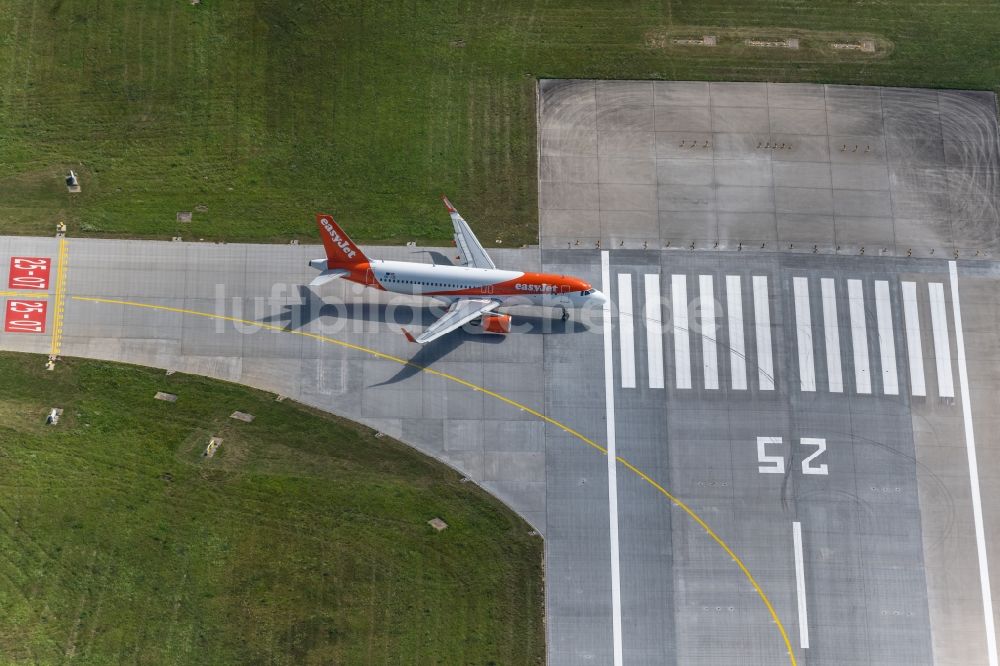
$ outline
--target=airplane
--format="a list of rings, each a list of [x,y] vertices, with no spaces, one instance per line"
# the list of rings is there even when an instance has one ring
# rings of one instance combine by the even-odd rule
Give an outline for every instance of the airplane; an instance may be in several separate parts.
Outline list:
[[[607,301],[604,295],[584,280],[571,276],[498,269],[465,221],[447,198],[441,197],[451,217],[460,266],[369,259],[328,214],[316,214],[317,224],[327,257],[313,260],[308,265],[322,271],[308,286],[318,287],[335,279],[342,279],[382,291],[431,297],[449,304],[446,313],[416,337],[404,328],[403,333],[410,342],[425,344],[469,323],[484,333],[505,335],[511,331],[511,315],[499,312],[502,306],[528,305],[561,308],[564,321],[568,316],[567,308],[603,307]]]

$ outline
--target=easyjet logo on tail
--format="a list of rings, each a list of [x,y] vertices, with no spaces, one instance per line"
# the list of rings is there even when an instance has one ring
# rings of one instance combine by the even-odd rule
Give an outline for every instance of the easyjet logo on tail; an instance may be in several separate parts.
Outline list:
[[[335,245],[345,254],[347,258],[352,259],[356,256],[357,252],[352,249],[350,242],[340,236],[340,235],[334,228],[326,218],[321,217],[320,222],[328,234]]]

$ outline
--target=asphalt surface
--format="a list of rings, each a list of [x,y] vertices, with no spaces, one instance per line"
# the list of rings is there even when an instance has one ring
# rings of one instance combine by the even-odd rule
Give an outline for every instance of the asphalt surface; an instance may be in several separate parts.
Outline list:
[[[607,328],[600,313],[579,313],[563,324],[554,312],[514,310],[516,332],[502,339],[462,332],[418,350],[399,333],[400,323],[417,330],[438,315],[427,302],[334,283],[313,292],[300,287],[315,275],[305,263],[322,255],[319,247],[0,238],[0,289],[11,284],[7,257],[46,257],[53,262],[43,289],[4,295],[4,302],[46,302],[44,333],[0,332],[0,348],[116,360],[203,374],[256,386],[368,424],[448,463],[510,504],[546,537],[548,662],[552,664],[992,664],[984,591],[1000,595],[980,556],[999,562],[1000,449],[994,405],[1000,366],[994,325],[1000,313],[995,253],[998,153],[994,97],[975,93],[794,86],[542,81],[539,106],[541,249],[490,250],[499,267],[572,273],[588,279],[612,298]],[[838,168],[844,136],[879,137],[855,173]],[[365,248],[377,258],[447,261],[448,249]],[[696,153],[674,154],[677,132],[699,132]]]

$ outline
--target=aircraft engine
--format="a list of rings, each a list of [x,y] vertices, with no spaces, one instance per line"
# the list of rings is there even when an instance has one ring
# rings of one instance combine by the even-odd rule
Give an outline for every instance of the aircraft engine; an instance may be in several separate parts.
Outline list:
[[[481,317],[480,328],[484,333],[497,334],[503,335],[509,333],[511,329],[511,315],[501,314],[488,314]]]

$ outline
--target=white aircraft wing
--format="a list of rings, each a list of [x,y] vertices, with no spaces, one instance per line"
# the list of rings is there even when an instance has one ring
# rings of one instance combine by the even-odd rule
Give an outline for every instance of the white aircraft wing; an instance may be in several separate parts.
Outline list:
[[[441,197],[449,212],[454,226],[454,239],[459,252],[462,265],[477,268],[486,268],[490,269],[497,268],[474,234],[468,224],[462,217],[447,198],[443,196]]]
[[[485,313],[494,310],[500,305],[499,301],[484,299],[470,299],[460,299],[453,302],[445,314],[415,338],[403,329],[407,338],[416,343],[423,344],[434,340],[460,327]]]

